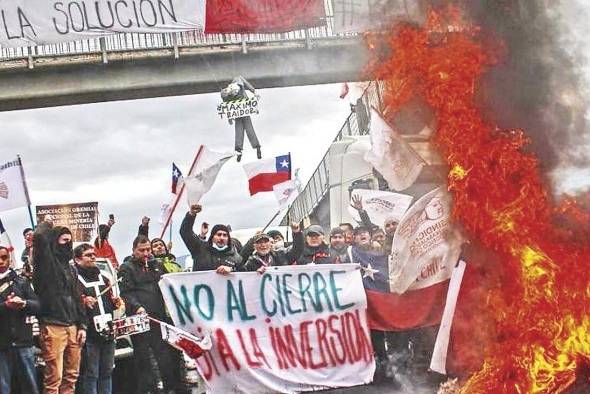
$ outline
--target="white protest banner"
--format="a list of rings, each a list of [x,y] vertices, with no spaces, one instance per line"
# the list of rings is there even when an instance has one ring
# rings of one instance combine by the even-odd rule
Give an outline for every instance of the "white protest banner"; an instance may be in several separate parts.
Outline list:
[[[93,38],[114,33],[161,33],[188,30],[203,30],[205,21],[205,0],[121,0],[117,1],[99,0],[36,1],[26,0],[0,0],[0,45],[7,47],[27,46]]]
[[[437,335],[434,348],[431,359],[430,370],[446,375],[446,363],[452,325],[462,280],[466,266],[465,262],[461,260],[453,270],[448,289],[445,306],[443,314]]]
[[[377,29],[384,26],[390,26],[393,22],[401,20],[412,21],[420,21],[423,17],[418,0],[333,0],[334,14],[334,25],[335,31],[339,33],[346,32],[362,32],[372,29]]]
[[[427,287],[450,278],[453,269],[459,257],[463,240],[459,233],[450,223],[451,197],[442,186],[421,197],[406,213],[396,229],[393,240],[392,251],[390,258],[390,283],[391,291],[401,294],[408,290],[415,290]]]
[[[257,96],[253,96],[248,98],[238,100],[223,102],[217,106],[217,111],[219,116],[223,119],[224,117],[230,120],[233,119],[255,115],[259,115],[259,102]]]
[[[372,379],[375,365],[366,318],[366,298],[360,273],[356,264],[272,267],[263,274],[252,272],[221,275],[212,271],[171,274],[165,275],[160,282],[162,294],[175,326],[199,337],[210,334],[213,342],[212,350],[197,360],[199,372],[213,393],[264,393],[275,392],[290,393],[318,390],[333,387],[345,387],[369,383]]]
[[[19,158],[12,161],[4,163],[0,166],[0,211],[4,211],[27,206],[30,204],[22,169],[22,164]]]
[[[387,219],[394,219],[399,222],[413,200],[413,196],[385,191],[364,189],[355,189],[352,193],[351,198],[357,196],[361,198],[363,208],[367,213],[372,223],[382,228]],[[358,211],[349,205],[348,210],[354,220],[360,223],[361,219]]]
[[[46,215],[50,215],[54,226],[61,226],[68,227],[72,234],[73,242],[90,242],[95,237],[98,226],[98,202],[86,202],[84,203],[79,203],[52,205],[36,206],[36,212],[37,222],[41,222],[45,219]]]

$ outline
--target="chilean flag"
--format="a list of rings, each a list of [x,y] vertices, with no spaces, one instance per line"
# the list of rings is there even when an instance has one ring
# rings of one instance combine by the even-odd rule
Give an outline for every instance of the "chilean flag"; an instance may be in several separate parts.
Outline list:
[[[176,163],[172,163],[172,180],[171,191],[173,194],[177,194],[183,182],[183,176],[180,170],[175,164]]]
[[[289,180],[291,179],[291,158],[290,153],[288,154],[244,164],[244,169],[248,178],[250,195],[253,195],[259,192],[273,191],[273,186]]]
[[[385,331],[402,331],[422,327],[432,326],[440,323],[445,305],[449,284],[448,280],[417,290],[407,291],[403,294],[390,293],[389,282],[389,260],[387,255],[371,251],[365,251],[353,246],[351,252],[352,262],[360,264],[368,304],[367,309],[368,324],[371,329]]]

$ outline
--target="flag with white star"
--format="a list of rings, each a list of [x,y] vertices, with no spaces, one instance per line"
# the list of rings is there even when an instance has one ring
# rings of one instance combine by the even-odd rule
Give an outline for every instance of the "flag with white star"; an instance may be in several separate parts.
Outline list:
[[[291,172],[292,166],[290,153],[278,156],[253,162],[243,164],[248,179],[250,195],[253,195],[259,192],[264,192],[273,191],[273,186],[287,181],[292,179]]]
[[[349,250],[352,262],[360,265],[360,270],[367,297],[368,308],[367,312],[369,327],[376,330],[387,331],[398,331],[430,326],[440,323],[446,300],[448,285],[448,280],[417,290],[410,290],[400,294],[391,292],[389,283],[390,267],[389,256],[383,253],[367,250],[363,250],[354,246]]]

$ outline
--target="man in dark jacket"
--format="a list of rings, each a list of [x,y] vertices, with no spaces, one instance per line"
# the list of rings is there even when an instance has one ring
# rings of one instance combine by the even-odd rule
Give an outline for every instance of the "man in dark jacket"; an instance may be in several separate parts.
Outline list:
[[[79,373],[81,350],[86,338],[86,315],[77,283],[77,271],[70,263],[73,257],[72,242],[72,235],[68,228],[59,226],[51,227],[51,223],[43,222],[36,229],[33,240],[33,263],[34,267],[33,280],[34,288],[41,302],[41,310],[39,315],[42,356],[46,364],[44,372],[44,385],[46,394],[73,394]]]
[[[298,223],[293,223],[291,226],[294,241],[293,246],[287,249],[273,250],[273,246],[270,235],[263,233],[255,235],[253,239],[253,243],[255,251],[248,259],[240,269],[242,271],[256,271],[263,274],[268,266],[280,266],[293,264],[300,256],[304,247],[304,243],[303,236]]]
[[[155,259],[151,253],[152,249],[149,239],[142,235],[138,235],[133,242],[133,251],[132,258],[123,263],[119,270],[121,295],[126,305],[127,315],[147,313],[151,317],[162,321],[166,319],[165,306],[158,283],[165,270],[161,262]],[[181,389],[181,385],[178,367],[167,344],[163,341],[159,324],[150,321],[150,331],[140,334],[136,334],[131,337],[134,349],[134,357],[138,379],[136,393],[146,393],[153,390],[152,370],[150,358],[150,349],[156,358],[166,391]]]
[[[32,325],[28,323],[28,316],[37,314],[40,308],[39,301],[28,280],[18,276],[14,270],[10,269],[10,252],[6,247],[0,246],[0,393],[11,393],[11,379],[15,374],[22,393],[38,394],[34,361]]]
[[[180,227],[180,234],[194,261],[193,267],[193,271],[199,271],[214,270],[221,274],[227,274],[236,270],[242,263],[242,258],[233,246],[231,240],[229,229],[226,225],[218,224],[213,227],[207,242],[202,241],[192,230],[196,216],[202,209],[201,205],[196,204],[191,206],[190,210],[186,215]]]
[[[112,374],[114,365],[115,339],[109,329],[108,322],[113,320],[114,311],[125,306],[120,298],[114,297],[109,279],[100,273],[99,269],[96,265],[96,254],[94,248],[88,244],[81,244],[74,249],[74,259],[78,273],[79,286],[86,309],[88,332],[88,337],[83,349],[82,356],[80,384],[84,394],[91,393],[110,394],[112,390]]]
[[[305,246],[304,250],[297,262],[298,265],[315,264],[329,264],[333,262],[331,257],[329,248],[324,241],[324,229],[319,225],[312,225],[306,229]]]

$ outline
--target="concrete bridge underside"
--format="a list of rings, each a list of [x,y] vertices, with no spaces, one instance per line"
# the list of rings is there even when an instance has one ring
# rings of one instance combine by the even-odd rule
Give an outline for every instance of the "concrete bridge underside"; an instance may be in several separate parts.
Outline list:
[[[235,75],[243,75],[258,89],[265,88],[320,84],[361,80],[361,72],[367,58],[367,52],[361,38],[352,37],[278,42],[252,43],[245,45],[230,45],[156,50],[110,52],[106,55],[100,52],[87,54],[36,58],[32,65],[30,59],[16,59],[0,63],[0,111],[4,111],[131,99],[208,93],[218,91]]]

